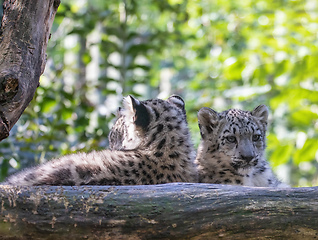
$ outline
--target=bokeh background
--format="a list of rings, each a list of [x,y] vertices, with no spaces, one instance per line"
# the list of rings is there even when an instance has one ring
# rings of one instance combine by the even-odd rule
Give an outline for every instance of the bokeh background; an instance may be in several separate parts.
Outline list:
[[[142,100],[150,98],[165,98],[174,93],[184,97],[193,140],[197,146],[200,140],[196,114],[201,107],[210,107],[218,111],[234,108],[250,110],[260,104],[266,104],[270,110],[270,124],[267,139],[267,157],[278,176],[293,186],[318,186],[318,2],[314,0],[246,0],[242,1],[230,0],[121,0],[68,0],[61,3],[52,28],[52,36],[47,49],[48,58],[45,72],[40,81],[40,85],[33,100],[11,132],[11,136],[0,143],[0,180],[4,179],[7,175],[24,167],[38,164],[55,157],[74,152],[108,148],[107,137],[123,97],[131,94]]]

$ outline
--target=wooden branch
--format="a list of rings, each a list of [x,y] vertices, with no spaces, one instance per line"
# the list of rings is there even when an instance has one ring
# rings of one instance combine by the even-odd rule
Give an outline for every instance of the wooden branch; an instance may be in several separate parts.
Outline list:
[[[80,239],[84,238],[93,239],[212,239],[220,237],[231,239],[263,238],[288,239],[295,239],[317,237],[318,233],[318,188],[295,188],[289,189],[255,188],[206,184],[173,183],[162,185],[134,186],[94,186],[72,187],[54,187],[46,186],[29,188],[25,187],[0,186],[1,205],[0,232],[1,239],[13,238],[18,239],[25,239],[26,235],[30,239]]]
[[[3,6],[3,13],[2,26],[0,30],[0,140],[9,136],[9,132],[21,115],[32,99],[39,84],[39,79],[44,70],[46,61],[46,49],[50,34],[50,31],[60,0],[18,0],[14,1],[10,0],[5,0]]]

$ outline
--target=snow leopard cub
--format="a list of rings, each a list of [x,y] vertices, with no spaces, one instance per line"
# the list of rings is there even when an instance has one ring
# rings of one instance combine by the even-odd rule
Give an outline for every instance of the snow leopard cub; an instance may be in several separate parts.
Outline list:
[[[199,125],[201,136],[201,142],[197,153],[196,162],[198,164],[199,178],[200,182],[220,184],[226,184],[262,187],[287,187],[289,186],[277,180],[264,156],[266,145],[265,141],[268,115],[268,108],[264,105],[260,105],[251,112],[236,109],[232,109],[219,113],[209,108],[205,107],[199,110],[198,117]]]
[[[125,185],[148,184],[156,184],[174,182],[191,182],[196,181],[196,169],[194,165],[195,153],[191,140],[187,124],[184,103],[181,97],[176,96],[172,96],[166,100],[154,99],[152,100],[140,101],[131,96],[127,96],[123,102],[124,107],[110,134],[111,143],[111,150],[93,151],[89,153],[80,153],[68,155],[50,161],[44,164],[28,169],[22,171],[9,177],[3,184],[35,186],[36,185]]]

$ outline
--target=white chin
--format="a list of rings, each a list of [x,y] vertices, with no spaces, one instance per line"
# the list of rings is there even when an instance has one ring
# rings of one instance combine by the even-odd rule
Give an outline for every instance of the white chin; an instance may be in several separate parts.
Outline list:
[[[251,167],[250,166],[246,166],[242,168],[238,168],[238,173],[244,175],[249,173],[251,169]]]

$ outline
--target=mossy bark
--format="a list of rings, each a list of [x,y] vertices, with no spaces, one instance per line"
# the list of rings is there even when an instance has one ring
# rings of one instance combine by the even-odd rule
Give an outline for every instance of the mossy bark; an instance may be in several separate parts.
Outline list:
[[[0,239],[53,239],[57,237],[61,239],[213,239],[221,237],[231,239],[286,238],[290,239],[311,238],[318,237],[318,188],[295,188],[289,189],[255,188],[206,184],[173,183],[175,184],[140,186],[96,186],[74,187],[22,187],[0,186],[1,208]]]
[[[30,1],[26,0],[5,0],[3,4],[3,16],[0,31],[0,140],[9,136],[9,132],[21,115],[32,99],[39,84],[39,79],[44,70],[46,61],[46,49],[50,34],[50,31],[60,0],[34,0]]]

